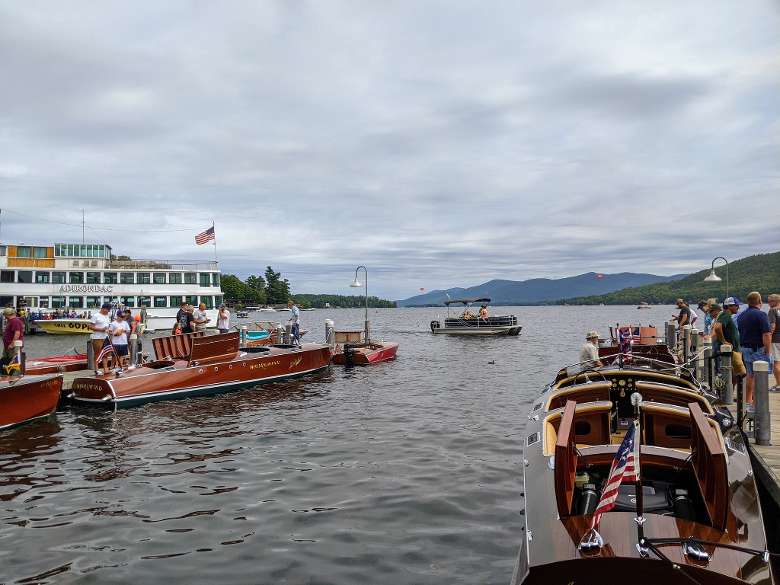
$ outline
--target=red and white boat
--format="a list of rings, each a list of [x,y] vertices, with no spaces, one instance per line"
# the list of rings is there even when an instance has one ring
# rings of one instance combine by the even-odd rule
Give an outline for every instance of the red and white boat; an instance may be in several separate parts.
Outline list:
[[[399,344],[396,342],[370,342],[355,345],[345,344],[341,346],[337,346],[332,358],[333,363],[337,365],[368,365],[395,359]]]
[[[218,335],[186,334],[153,339],[156,360],[137,367],[103,375],[77,378],[73,382],[70,398],[80,404],[102,404],[113,407],[138,405],[145,402],[214,394],[238,389],[247,386],[299,377],[328,369],[332,353],[327,345],[305,344],[301,346],[277,345],[240,348],[239,332]]]
[[[62,375],[25,375],[21,376],[0,376],[0,430],[8,428],[41,418],[50,416],[56,409],[60,396],[63,380]]]

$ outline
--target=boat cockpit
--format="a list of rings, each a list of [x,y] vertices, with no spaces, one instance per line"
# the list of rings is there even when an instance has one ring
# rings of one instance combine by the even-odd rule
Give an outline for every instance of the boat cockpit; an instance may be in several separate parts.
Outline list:
[[[630,369],[606,367],[569,376],[559,376],[530,412],[540,423],[540,434],[528,439],[540,442],[543,455],[549,459],[555,475],[556,502],[560,518],[589,515],[594,512],[617,450],[627,432],[639,416],[641,474],[644,513],[671,516],[725,530],[729,498],[727,465],[729,461],[722,432],[732,424],[727,415],[712,408],[711,402],[694,381],[666,373],[639,368]],[[636,511],[636,494],[634,484],[622,484],[617,495],[615,511]],[[641,394],[641,402],[637,409],[631,397]]]

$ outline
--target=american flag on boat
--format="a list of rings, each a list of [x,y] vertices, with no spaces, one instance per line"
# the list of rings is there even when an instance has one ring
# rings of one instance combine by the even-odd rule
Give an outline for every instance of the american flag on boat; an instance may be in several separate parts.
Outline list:
[[[630,355],[632,351],[633,339],[633,335],[630,327],[621,327],[618,332],[619,342],[619,349],[620,353]]]
[[[195,241],[197,245],[202,245],[206,243],[215,239],[215,233],[214,226],[211,227],[195,236]]]
[[[95,360],[96,366],[102,362],[104,358],[106,358],[112,354],[116,356],[116,351],[112,343],[106,343],[101,350]]]
[[[591,529],[595,529],[599,524],[602,514],[614,508],[620,486],[622,482],[630,483],[638,481],[640,477],[639,456],[639,450],[640,442],[637,438],[637,431],[638,423],[634,421],[620,445],[613,461],[608,478],[603,488],[600,500],[592,517]]]

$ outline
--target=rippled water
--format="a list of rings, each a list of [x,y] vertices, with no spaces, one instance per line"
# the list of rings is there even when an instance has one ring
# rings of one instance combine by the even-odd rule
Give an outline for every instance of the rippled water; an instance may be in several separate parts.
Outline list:
[[[508,583],[521,539],[522,512],[521,445],[529,403],[560,366],[575,361],[586,330],[620,322],[662,323],[671,313],[671,306],[638,311],[633,307],[522,307],[495,311],[516,313],[524,330],[519,338],[467,339],[431,335],[427,323],[443,309],[370,310],[374,335],[400,342],[398,361],[350,371],[335,369],[317,378],[263,386],[218,396],[157,403],[116,412],[74,408],[61,411],[52,419],[0,433],[0,583],[158,583],[401,584]],[[334,319],[338,328],[360,328],[363,311],[333,310],[302,313],[309,340],[322,340],[324,318]],[[66,351],[83,338],[29,336],[26,349],[30,356]]]

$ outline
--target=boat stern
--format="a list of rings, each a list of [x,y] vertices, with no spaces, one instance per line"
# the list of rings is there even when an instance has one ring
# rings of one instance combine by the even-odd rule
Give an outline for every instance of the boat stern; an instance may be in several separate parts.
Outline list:
[[[109,379],[97,377],[84,377],[75,379],[72,384],[71,391],[67,397],[72,400],[77,402],[97,404],[109,404],[116,400],[116,394]]]

